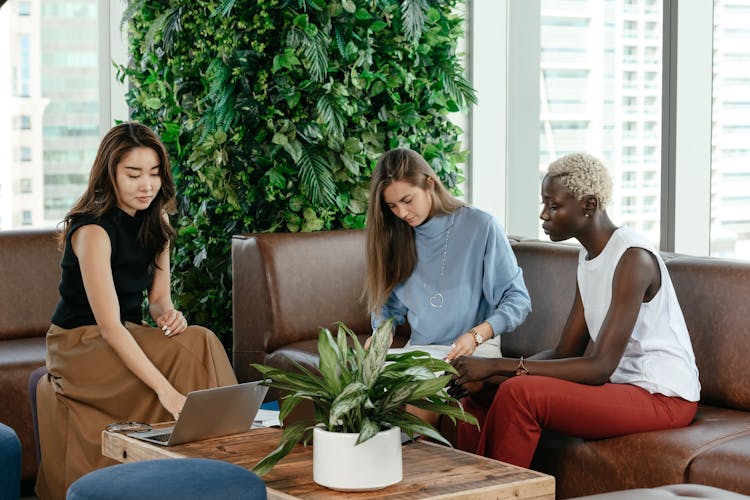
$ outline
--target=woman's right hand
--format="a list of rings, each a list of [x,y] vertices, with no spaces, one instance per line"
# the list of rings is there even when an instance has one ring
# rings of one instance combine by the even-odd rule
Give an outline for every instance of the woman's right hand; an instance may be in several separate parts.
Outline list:
[[[185,403],[186,397],[170,386],[169,389],[158,394],[159,401],[166,410],[173,416],[174,420],[177,420]]]

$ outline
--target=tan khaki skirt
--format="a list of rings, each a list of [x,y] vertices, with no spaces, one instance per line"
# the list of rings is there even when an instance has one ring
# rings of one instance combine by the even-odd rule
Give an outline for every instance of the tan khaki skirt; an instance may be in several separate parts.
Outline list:
[[[35,493],[42,499],[64,499],[68,486],[81,476],[93,470],[116,463],[101,454],[101,432],[110,423],[123,421],[151,423],[174,420],[161,405],[155,393],[130,371],[102,337],[97,325],[66,329],[52,325],[47,334],[46,365],[50,374],[40,379],[37,391],[38,416],[41,459]],[[199,326],[191,326],[178,336],[166,337],[160,329],[127,323],[126,327],[151,361],[180,393],[186,394],[192,390],[236,384],[237,381],[223,346],[211,331]]]

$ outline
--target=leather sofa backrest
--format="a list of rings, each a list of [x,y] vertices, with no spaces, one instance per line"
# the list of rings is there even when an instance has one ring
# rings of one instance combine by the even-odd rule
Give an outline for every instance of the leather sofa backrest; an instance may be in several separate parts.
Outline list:
[[[578,247],[567,244],[554,244],[533,240],[524,240],[517,242],[510,241],[532,301],[532,311],[525,321],[514,332],[505,334],[501,337],[501,349],[504,355],[510,357],[528,356],[556,345],[573,303],[576,287],[576,272],[578,253]]]
[[[61,275],[61,253],[57,239],[57,230],[28,230],[24,231],[0,231],[0,340],[30,337],[40,337],[45,335],[50,325],[50,318],[59,299],[58,287]]]
[[[233,309],[233,347],[234,367],[240,381],[250,376],[249,363],[264,362],[266,353],[295,342],[317,339],[319,331],[323,326],[333,330],[336,322],[341,321],[358,334],[369,334],[371,328],[365,302],[361,300],[365,284],[365,233],[360,230],[338,230],[309,233],[282,233],[235,236],[232,241]]]
[[[299,234],[267,234],[235,236],[232,242],[234,354],[234,366],[240,380],[251,380],[250,362],[264,362],[267,353],[296,342],[315,340],[321,327],[334,327],[334,322],[342,321],[359,334],[369,334],[370,326],[366,306],[361,299],[365,277],[365,235],[363,231],[339,231]],[[702,385],[702,402],[750,411],[750,384],[745,383],[743,365],[750,355],[750,263],[723,259],[690,257],[665,252],[664,257],[678,296],[691,336]],[[532,313],[516,331],[503,335],[502,350],[507,357],[527,356],[555,345],[567,319],[575,295],[578,246],[529,240],[510,240],[532,300]]]
[[[750,411],[750,384],[747,379],[747,368],[743,368],[750,358],[750,263],[726,259],[691,257],[682,256],[670,259],[667,264],[691,337],[701,382],[701,401],[719,406]]]

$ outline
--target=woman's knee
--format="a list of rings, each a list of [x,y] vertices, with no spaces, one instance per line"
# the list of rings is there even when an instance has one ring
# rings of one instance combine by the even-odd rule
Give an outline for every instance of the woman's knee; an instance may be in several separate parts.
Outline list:
[[[545,381],[547,377],[532,376],[524,375],[509,378],[499,385],[492,405],[502,407],[510,404],[514,407],[530,405],[535,398],[545,393],[546,387]]]

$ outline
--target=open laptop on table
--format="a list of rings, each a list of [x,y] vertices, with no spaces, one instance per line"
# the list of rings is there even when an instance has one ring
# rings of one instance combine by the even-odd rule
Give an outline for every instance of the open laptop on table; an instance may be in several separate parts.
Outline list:
[[[128,433],[128,436],[164,446],[170,446],[243,432],[249,430],[269,387],[260,385],[260,380],[236,385],[193,391],[188,394],[183,408],[174,426],[161,428],[148,431]]]

